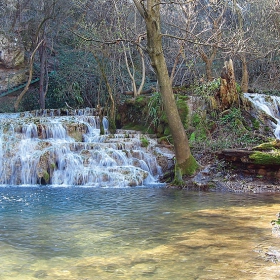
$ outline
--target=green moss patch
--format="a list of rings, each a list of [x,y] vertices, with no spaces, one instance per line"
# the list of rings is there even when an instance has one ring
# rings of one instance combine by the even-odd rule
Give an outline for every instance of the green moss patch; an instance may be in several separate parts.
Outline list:
[[[271,150],[280,149],[280,140],[276,139],[278,140],[270,141],[272,142],[263,143],[253,148],[253,150],[264,151],[264,150],[268,151],[266,150]]]
[[[248,157],[255,162],[253,163],[267,165],[271,165],[280,164],[280,152],[278,149],[277,151],[267,152],[256,151]]]

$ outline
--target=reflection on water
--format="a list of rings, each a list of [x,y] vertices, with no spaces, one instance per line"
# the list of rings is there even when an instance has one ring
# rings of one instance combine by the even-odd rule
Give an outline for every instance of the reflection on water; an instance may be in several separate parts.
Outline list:
[[[23,280],[45,279],[50,280],[137,279],[280,279],[279,263],[267,260],[267,254],[273,250],[280,250],[279,239],[272,236],[270,222],[280,210],[280,196],[276,194],[271,195],[194,192],[160,188],[127,188],[123,189],[26,187],[8,187],[0,189],[0,280],[16,279]]]

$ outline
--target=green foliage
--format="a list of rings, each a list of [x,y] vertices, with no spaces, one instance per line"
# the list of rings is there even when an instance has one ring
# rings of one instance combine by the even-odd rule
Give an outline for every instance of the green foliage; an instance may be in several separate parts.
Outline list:
[[[207,139],[208,130],[210,126],[210,123],[205,114],[205,112],[199,111],[197,111],[191,116],[190,125],[192,127],[196,130],[192,132],[189,139],[191,147],[195,142],[205,141],[203,140]]]
[[[256,131],[257,130],[260,128],[260,123],[257,119],[253,119],[252,122],[253,127]]]
[[[220,87],[220,78],[218,78],[211,81],[207,82],[200,84],[202,83],[195,84],[192,86],[191,87],[193,94],[201,96],[209,96],[218,91]]]
[[[279,227],[280,223],[280,218],[276,219],[278,220],[272,220],[271,223],[273,225],[278,225]]]
[[[194,142],[196,139],[196,133],[194,132],[192,132],[189,139],[190,142]]]
[[[257,120],[244,117],[245,111],[243,111],[239,108],[232,108],[219,114],[209,114],[206,112],[197,110],[191,117],[190,122],[189,141],[193,150],[202,151],[212,153],[223,149],[232,148],[244,148],[251,147],[264,141],[262,137],[258,137],[255,132],[260,124]]]
[[[241,94],[242,92],[241,85],[237,83],[236,84],[236,90],[238,94]]]
[[[238,108],[233,108],[224,112],[220,118],[221,125],[222,124],[230,124],[230,126],[235,127],[237,126],[239,122],[236,120],[242,120],[243,118],[242,113],[241,115],[241,110]]]
[[[166,136],[171,135],[170,127],[168,126],[166,126],[163,132],[163,135]]]
[[[246,120],[243,115],[242,110],[239,108],[232,108],[228,110],[224,112],[223,112],[219,119],[219,123],[223,128],[224,133],[228,133],[227,134],[231,133],[233,137],[233,141],[237,142],[236,143],[235,145],[242,146],[250,146],[255,144],[259,142],[261,140],[250,131],[252,130],[248,125],[249,121],[251,120]],[[255,128],[256,130],[259,126],[259,122],[257,120],[253,119],[251,122],[251,126]]]
[[[188,107],[187,98],[188,97],[177,94],[176,96],[175,94],[177,109],[178,107],[179,114],[183,124],[184,128],[187,128],[188,122],[189,109]]]
[[[159,135],[159,136],[166,135],[164,136],[170,135],[170,130],[167,118],[167,116],[164,110],[163,104],[160,93],[159,92],[155,92],[150,98],[148,105],[148,115],[147,120],[154,129]],[[189,111],[187,103],[187,97],[182,95],[176,94],[175,97],[176,103],[179,113],[182,122],[185,128],[187,128],[188,122],[188,115]]]
[[[199,114],[200,113],[194,113],[192,116],[191,122],[193,126],[197,127],[201,122],[201,118]]]
[[[163,105],[160,93],[158,92],[154,92],[150,99],[149,103],[148,104],[148,119],[151,119],[151,122],[154,127],[156,127],[159,125],[163,112]]]

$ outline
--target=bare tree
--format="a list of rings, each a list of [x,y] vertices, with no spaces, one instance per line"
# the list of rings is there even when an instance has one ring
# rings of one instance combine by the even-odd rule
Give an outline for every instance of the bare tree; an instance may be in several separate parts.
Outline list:
[[[200,167],[192,155],[190,149],[187,136],[184,129],[182,122],[179,115],[174,96],[172,86],[167,67],[162,46],[162,39],[160,15],[161,0],[146,0],[148,1],[133,0],[134,3],[145,22],[147,34],[147,51],[151,60],[151,63],[156,73],[163,102],[174,143],[175,153],[176,158],[175,179],[178,182],[182,183],[182,174],[191,175]]]
[[[50,64],[49,59],[55,52],[53,48],[54,37],[56,36],[59,28],[62,24],[62,18],[67,18],[67,12],[63,13],[68,9],[71,4],[65,5],[68,3],[64,0],[53,0],[49,1],[33,0],[23,0],[21,1],[17,1],[16,12],[13,22],[13,28],[18,32],[18,36],[25,45],[26,54],[30,56],[30,61],[29,80],[32,79],[33,71],[34,68],[32,64],[32,72],[31,69],[31,62],[39,64],[38,76],[39,80],[39,97],[38,99],[40,108],[44,110],[46,95],[48,90],[49,80]],[[14,105],[14,109],[17,110],[22,99],[28,90],[29,84],[28,82],[25,88],[18,97]]]

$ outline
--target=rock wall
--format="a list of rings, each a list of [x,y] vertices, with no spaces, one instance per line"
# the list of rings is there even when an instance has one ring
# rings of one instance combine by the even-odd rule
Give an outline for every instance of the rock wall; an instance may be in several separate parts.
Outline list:
[[[27,80],[27,73],[25,57],[25,52],[23,47],[17,38],[13,37],[9,37],[2,33],[0,33],[0,92],[8,89],[22,83]]]

